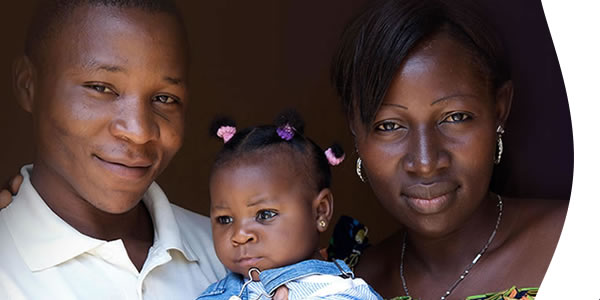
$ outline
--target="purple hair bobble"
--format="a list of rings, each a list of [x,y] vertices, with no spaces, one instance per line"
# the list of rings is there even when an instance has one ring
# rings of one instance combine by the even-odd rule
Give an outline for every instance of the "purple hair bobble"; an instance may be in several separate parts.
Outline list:
[[[217,131],[217,133],[216,133],[218,137],[223,139],[224,141],[224,143],[226,143],[235,135],[236,131],[236,127],[230,126],[221,126]]]
[[[283,139],[287,141],[291,140],[294,136],[295,132],[295,129],[288,124],[285,125],[280,127],[279,126],[276,130],[277,134]]]
[[[325,152],[325,155],[330,165],[335,166],[336,166],[342,162],[345,158],[345,154],[342,154],[342,156],[337,158],[332,148],[328,148]]]

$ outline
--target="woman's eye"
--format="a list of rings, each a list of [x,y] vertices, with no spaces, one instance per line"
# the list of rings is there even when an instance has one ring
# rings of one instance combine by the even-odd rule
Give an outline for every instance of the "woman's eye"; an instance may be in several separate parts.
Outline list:
[[[465,113],[454,113],[452,114],[447,116],[443,121],[444,122],[455,123],[465,121],[471,118],[471,116]]]
[[[383,122],[376,127],[376,130],[381,131],[389,131],[396,130],[400,128],[400,125],[396,123],[392,122]]]
[[[223,224],[224,225],[229,224],[233,222],[233,218],[230,216],[220,216],[216,218],[216,220],[219,224]]]
[[[155,100],[164,104],[171,104],[179,102],[179,100],[172,96],[166,95],[158,95],[154,97]]]
[[[257,213],[256,218],[257,221],[264,221],[269,220],[273,218],[278,215],[278,213],[274,211],[270,210],[262,210]]]

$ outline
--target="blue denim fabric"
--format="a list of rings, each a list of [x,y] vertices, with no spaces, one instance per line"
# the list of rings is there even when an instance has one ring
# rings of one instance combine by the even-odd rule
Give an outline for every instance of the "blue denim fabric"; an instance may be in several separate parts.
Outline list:
[[[276,289],[285,284],[306,276],[313,275],[331,275],[354,278],[354,274],[346,264],[342,261],[337,259],[335,263],[319,260],[307,260],[291,265],[273,269],[265,270],[260,273],[260,280],[268,294],[273,294]],[[225,278],[213,284],[207,288],[197,300],[227,300],[232,296],[238,296],[244,283],[244,277],[235,273],[229,273]],[[344,295],[340,295],[337,299],[359,300],[370,299],[384,299],[369,287],[360,290],[356,290]],[[241,300],[250,300],[249,295],[248,288],[245,288],[241,296]],[[326,299],[333,299],[329,295]],[[307,284],[309,290],[311,284]]]

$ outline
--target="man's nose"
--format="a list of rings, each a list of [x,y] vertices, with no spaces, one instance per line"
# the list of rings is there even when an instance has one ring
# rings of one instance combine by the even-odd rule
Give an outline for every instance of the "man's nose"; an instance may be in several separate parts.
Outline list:
[[[110,129],[111,133],[117,137],[131,142],[137,144],[143,144],[158,139],[160,134],[159,126],[156,122],[156,115],[153,110],[152,106],[152,102],[141,97],[131,97],[119,100],[118,106],[118,110],[111,124]]]

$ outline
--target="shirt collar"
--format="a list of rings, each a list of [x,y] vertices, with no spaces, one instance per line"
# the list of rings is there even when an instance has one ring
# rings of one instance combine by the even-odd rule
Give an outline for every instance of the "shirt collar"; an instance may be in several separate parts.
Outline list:
[[[150,213],[153,221],[155,234],[153,248],[161,248],[165,250],[177,250],[183,254],[188,261],[198,261],[198,257],[180,231],[181,229],[174,214],[173,207],[160,187],[154,181],[143,196],[143,201]],[[193,228],[188,229],[193,230]]]
[[[13,202],[7,207],[0,211],[3,217],[19,252],[30,269],[35,272],[55,266],[74,258],[108,242],[97,239],[82,234],[59,217],[46,205],[31,183],[30,176],[33,166],[27,165],[20,169],[24,179],[17,195],[13,197]],[[163,192],[156,183],[152,183],[150,187],[144,196],[143,200],[149,211],[153,220],[155,233],[153,248],[168,250],[177,249],[190,261],[198,261],[197,256],[192,250],[182,236],[171,206]]]

